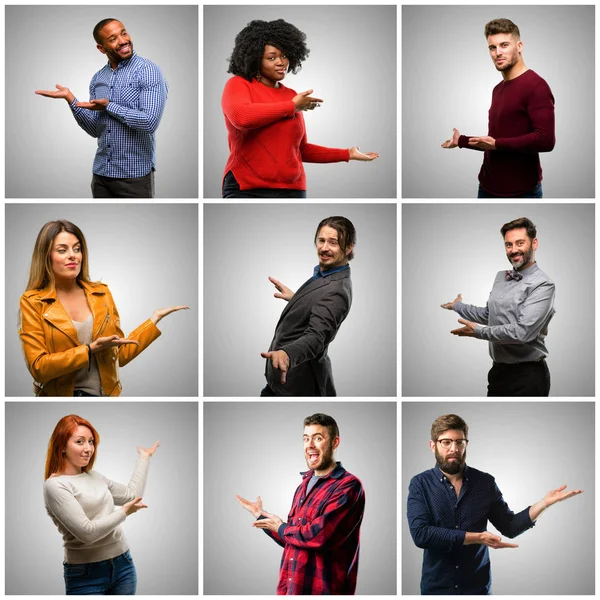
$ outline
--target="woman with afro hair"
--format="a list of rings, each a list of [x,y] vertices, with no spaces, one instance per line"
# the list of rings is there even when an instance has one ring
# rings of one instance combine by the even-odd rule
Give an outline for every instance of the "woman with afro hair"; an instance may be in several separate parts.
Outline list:
[[[306,45],[306,35],[293,25],[281,19],[269,22],[258,20],[251,21],[236,37],[228,72],[235,75],[226,82],[222,98],[222,106],[228,131],[230,155],[224,171],[223,198],[306,198],[306,179],[303,162],[327,163],[354,160],[371,161],[379,157],[378,153],[362,153],[356,146],[349,149],[329,148],[308,143],[303,112],[320,106],[322,100],[311,96],[313,89],[298,94],[281,83],[287,72],[297,73],[310,52]]]

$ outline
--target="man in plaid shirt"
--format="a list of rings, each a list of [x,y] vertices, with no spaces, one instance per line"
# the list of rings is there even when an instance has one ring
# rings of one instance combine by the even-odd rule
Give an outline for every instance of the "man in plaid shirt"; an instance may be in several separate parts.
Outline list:
[[[93,167],[92,191],[93,197],[142,198],[154,197],[154,172],[156,159],[155,144],[155,132],[161,120],[167,97],[167,84],[158,66],[136,54],[130,36],[121,22],[112,18],[101,20],[95,27],[93,33],[99,51],[108,58],[108,63],[93,76],[89,88],[90,102],[79,102],[68,88],[57,84],[57,91],[36,90],[36,94],[48,97],[66,99],[78,124],[89,135],[98,139],[98,147]]]
[[[241,506],[252,513],[256,519],[252,526],[262,529],[276,542],[284,548],[277,591],[278,595],[292,594],[296,595],[355,594],[358,566],[360,527],[364,513],[365,495],[360,480],[345,470],[340,463],[334,460],[334,450],[339,446],[340,440],[337,423],[332,417],[319,412],[304,419],[304,452],[309,471],[302,473],[302,482],[296,491],[287,522],[278,517],[263,510],[260,496],[253,503],[237,495]]]

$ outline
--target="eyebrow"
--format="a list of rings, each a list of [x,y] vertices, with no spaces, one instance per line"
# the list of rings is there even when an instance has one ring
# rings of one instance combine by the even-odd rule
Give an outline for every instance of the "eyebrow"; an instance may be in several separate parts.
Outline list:
[[[311,435],[305,434],[303,434],[303,438],[311,438],[317,436],[325,437],[325,434],[323,433],[316,433]]]
[[[55,248],[64,247],[68,247],[68,245],[63,243],[60,243],[55,245]],[[76,246],[80,246],[81,244],[79,241],[72,245],[75,247]]]

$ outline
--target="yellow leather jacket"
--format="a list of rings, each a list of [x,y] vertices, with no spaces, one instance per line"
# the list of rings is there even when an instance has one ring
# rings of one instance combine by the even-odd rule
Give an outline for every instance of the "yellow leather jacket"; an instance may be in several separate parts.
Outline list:
[[[79,342],[76,330],[71,319],[57,298],[55,289],[49,286],[41,290],[29,290],[22,295],[20,301],[21,317],[20,336],[28,368],[36,383],[36,394],[44,396],[73,396],[76,371],[89,366],[88,347]],[[139,346],[131,344],[108,349],[94,354],[97,362],[101,380],[101,394],[105,396],[118,396],[122,392],[117,366],[125,366],[162,334],[149,318],[129,335],[128,339],[139,341]],[[104,336],[117,335],[124,337],[115,303],[106,284],[79,282],[85,293],[88,304],[93,316],[93,340]]]

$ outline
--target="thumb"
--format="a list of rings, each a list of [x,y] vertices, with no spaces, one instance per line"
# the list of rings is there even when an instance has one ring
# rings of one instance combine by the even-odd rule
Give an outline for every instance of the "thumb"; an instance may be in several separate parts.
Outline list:
[[[457,296],[458,300],[462,302],[462,295],[460,292]]]
[[[55,87],[59,90],[63,89],[63,86],[59,85],[61,84],[56,84]]]
[[[264,358],[271,358],[272,354],[272,352],[261,352],[261,356]]]
[[[313,93],[314,90],[312,89],[310,89],[302,93],[303,96],[307,96],[312,93]]]
[[[274,297],[277,298],[283,298],[283,296],[279,293],[274,293]]]
[[[468,324],[467,323],[467,321],[461,318],[460,319],[459,317],[458,322],[464,325]]]

